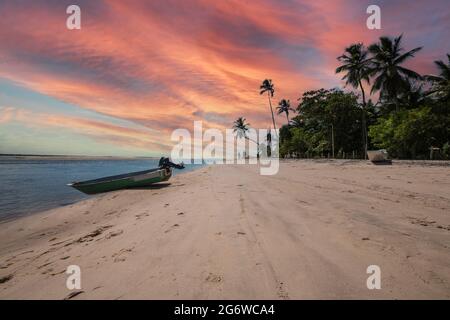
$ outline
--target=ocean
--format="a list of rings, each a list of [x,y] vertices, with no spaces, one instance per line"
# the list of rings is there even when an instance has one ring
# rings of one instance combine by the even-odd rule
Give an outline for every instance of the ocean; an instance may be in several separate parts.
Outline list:
[[[64,159],[15,159],[11,157],[0,157],[0,220],[3,221],[74,203],[93,196],[86,195],[66,185],[74,181],[83,181],[113,175],[145,170],[157,167],[159,159],[84,159],[80,160]],[[201,166],[186,164],[186,168],[182,170],[173,170],[175,175],[193,170]]]

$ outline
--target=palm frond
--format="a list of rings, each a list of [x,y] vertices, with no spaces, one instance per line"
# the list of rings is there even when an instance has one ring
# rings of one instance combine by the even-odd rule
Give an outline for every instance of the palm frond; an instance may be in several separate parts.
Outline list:
[[[394,63],[397,64],[403,63],[405,61],[409,58],[410,58],[414,57],[415,53],[416,53],[422,49],[422,47],[418,47],[405,53],[401,55],[397,58],[395,59]]]

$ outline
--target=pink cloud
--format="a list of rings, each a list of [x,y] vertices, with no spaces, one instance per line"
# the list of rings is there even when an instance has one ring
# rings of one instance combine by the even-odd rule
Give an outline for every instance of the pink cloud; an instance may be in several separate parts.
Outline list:
[[[311,1],[291,0],[285,1],[265,0],[256,2],[235,0],[223,1],[196,0],[178,1],[79,1],[82,9],[82,31],[68,31],[65,27],[65,9],[69,1],[40,1],[26,2],[4,1],[0,7],[5,14],[0,21],[1,64],[0,76],[39,92],[93,111],[134,122],[158,131],[166,140],[173,128],[192,126],[192,121],[203,119],[206,127],[230,127],[233,118],[244,115],[257,127],[268,127],[270,122],[266,98],[259,95],[258,89],[262,79],[271,78],[277,87],[275,101],[285,97],[293,102],[306,90],[339,85],[341,77],[333,73],[338,63],[336,57],[350,44],[356,42],[372,43],[382,34],[395,35],[405,32],[405,46],[420,46],[422,41],[430,45],[411,64],[421,72],[433,72],[432,60],[445,56],[446,51],[450,51],[443,31],[449,27],[449,10],[445,2],[440,0],[413,3],[379,1],[383,14],[383,31],[369,31],[365,26],[367,1],[345,0],[329,1],[321,0]],[[77,120],[76,127],[94,136],[101,128],[111,134],[122,131],[126,137],[146,141],[137,132],[131,133],[122,127],[104,127]],[[435,38],[432,43],[428,39],[431,34]],[[47,125],[56,125],[47,118]],[[414,16],[416,20],[408,20],[408,15]],[[420,15],[425,10],[429,16]]]

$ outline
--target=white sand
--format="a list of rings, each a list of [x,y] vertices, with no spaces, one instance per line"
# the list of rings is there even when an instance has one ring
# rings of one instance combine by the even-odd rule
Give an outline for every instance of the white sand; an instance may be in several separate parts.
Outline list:
[[[71,264],[80,265],[82,273],[82,293],[72,299],[261,299],[350,298],[373,299],[450,298],[450,171],[448,167],[430,167],[414,165],[373,166],[367,163],[294,161],[283,163],[277,176],[260,176],[257,166],[214,166],[177,176],[170,181],[170,185],[156,189],[119,191],[95,197],[82,202],[6,223],[0,224],[0,277],[13,276],[0,285],[0,298],[63,299],[70,293],[65,284],[67,277],[64,270]],[[377,264],[381,269],[381,290],[368,290],[366,286],[366,267]]]

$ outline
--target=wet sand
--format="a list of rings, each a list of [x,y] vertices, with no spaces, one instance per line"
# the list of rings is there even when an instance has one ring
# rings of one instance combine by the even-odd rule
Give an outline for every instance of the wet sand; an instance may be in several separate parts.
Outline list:
[[[71,299],[381,299],[450,299],[450,167],[395,163],[391,166],[375,166],[365,162],[349,162],[285,161],[276,176],[261,176],[257,166],[243,165],[210,166],[175,177],[168,183],[150,189],[124,190],[93,197],[82,202],[0,224],[0,299],[65,299],[71,292],[66,287],[66,268],[70,265],[80,265],[82,292]],[[366,285],[368,265],[378,265],[381,269],[381,290],[369,290]]]

